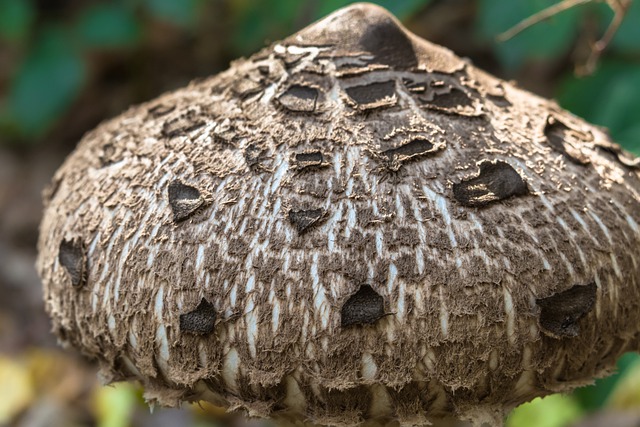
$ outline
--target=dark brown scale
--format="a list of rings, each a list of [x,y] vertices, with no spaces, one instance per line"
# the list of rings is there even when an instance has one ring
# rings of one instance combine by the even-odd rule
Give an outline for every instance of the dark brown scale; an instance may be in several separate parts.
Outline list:
[[[437,151],[434,145],[425,138],[414,138],[396,148],[383,151],[381,154],[386,157],[389,161],[393,161],[395,159],[400,160],[404,160],[432,153]]]
[[[395,81],[391,81],[369,83],[364,85],[354,86],[344,89],[347,94],[357,105],[360,109],[370,109],[387,106],[395,104]]]
[[[215,328],[216,314],[214,306],[205,299],[203,298],[195,310],[180,315],[180,328],[181,332],[198,335],[207,335],[212,333]]]
[[[385,315],[383,297],[373,290],[372,286],[366,285],[362,285],[359,290],[346,301],[341,310],[341,323],[342,327],[361,324],[372,324]]]
[[[454,87],[448,92],[435,95],[433,100],[429,104],[436,107],[447,109],[454,109],[457,107],[468,107],[473,106],[473,102],[469,95],[463,91]]]
[[[580,153],[580,151],[575,148],[570,144],[566,143],[566,134],[570,129],[562,123],[556,120],[549,120],[545,126],[544,133],[550,146],[557,152],[562,154],[567,159],[573,163],[580,165],[585,165],[589,163],[589,159]]]
[[[254,171],[264,170],[264,165],[262,165],[262,162],[267,159],[266,150],[259,147],[254,144],[249,144],[244,151],[244,157],[248,167]]]
[[[158,104],[148,109],[148,113],[155,117],[159,117],[167,114],[175,110],[176,106],[174,105]]]
[[[610,144],[602,141],[598,141],[597,148],[606,153],[613,155],[615,159],[623,165],[629,168],[634,169],[640,169],[640,157],[634,157],[628,153],[622,150],[620,146],[614,144]]]
[[[477,176],[453,185],[453,193],[456,200],[462,205],[472,207],[483,207],[495,202],[512,197],[529,194],[529,190],[526,183],[514,168],[506,162],[500,161],[491,162],[485,161],[479,165],[480,171]]]
[[[317,167],[328,165],[328,163],[324,162],[324,157],[321,151],[314,151],[316,152],[300,153],[295,153],[295,167],[298,169],[316,168]]]
[[[315,111],[319,96],[318,89],[309,86],[299,85],[292,85],[282,94],[278,98],[279,103],[288,110],[294,112],[311,112]]]
[[[178,180],[173,180],[168,187],[168,196],[170,205],[173,212],[174,220],[176,222],[183,221],[192,215],[199,208],[203,205],[204,201],[199,190],[194,187],[184,184]]]
[[[176,118],[168,121],[163,124],[162,129],[162,135],[169,138],[176,136],[186,134],[204,126],[205,124],[203,120],[198,120],[192,116],[192,114],[187,113],[185,116]]]
[[[382,18],[377,22],[369,25],[359,41],[359,45],[366,51],[372,53],[375,57],[375,62],[391,66],[396,69],[410,69],[416,67],[418,63],[415,51],[411,41],[407,35],[393,20],[386,18]]]
[[[318,224],[325,217],[323,209],[312,209],[310,210],[289,210],[288,217],[289,221],[297,230],[301,234],[307,231],[311,227]]]
[[[254,80],[248,77],[241,80],[234,86],[233,90],[241,99],[245,99],[250,97],[258,93],[263,90],[263,85],[258,81]]]
[[[63,239],[59,246],[58,261],[66,271],[67,274],[70,279],[72,286],[76,287],[80,287],[86,283],[86,264],[87,262],[83,242],[79,239],[73,239],[71,240]]]
[[[553,337],[557,338],[574,337],[578,336],[580,329],[578,322],[591,311],[595,303],[597,296],[597,289],[596,284],[592,282],[587,285],[577,285],[563,292],[558,293],[549,297],[536,300],[537,305],[541,308],[539,322],[544,332]]]

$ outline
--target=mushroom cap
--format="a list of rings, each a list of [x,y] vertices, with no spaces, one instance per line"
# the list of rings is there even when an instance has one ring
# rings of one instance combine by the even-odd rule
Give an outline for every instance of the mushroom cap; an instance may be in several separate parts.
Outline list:
[[[408,32],[384,8],[356,3],[249,57],[234,62],[229,70],[133,108],[88,133],[58,171],[45,194],[45,212],[41,227],[38,267],[54,329],[60,340],[99,362],[106,380],[139,379],[148,400],[168,405],[203,399],[257,416],[299,418],[323,424],[347,425],[370,419],[420,423],[448,415],[499,424],[505,411],[534,397],[577,387],[611,371],[620,353],[640,350],[640,294],[638,257],[640,245],[640,183],[638,165],[603,132],[547,101],[486,74],[447,51]]]

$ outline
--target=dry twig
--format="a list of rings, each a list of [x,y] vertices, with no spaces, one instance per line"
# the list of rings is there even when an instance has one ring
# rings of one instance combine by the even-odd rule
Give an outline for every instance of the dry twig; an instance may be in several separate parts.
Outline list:
[[[584,65],[576,67],[576,73],[580,75],[587,75],[592,74],[599,59],[602,53],[610,43],[620,26],[625,17],[632,0],[604,0],[614,12],[614,16],[603,36],[591,46],[591,52]],[[501,42],[507,41],[526,29],[534,25],[550,18],[564,11],[579,5],[592,2],[597,0],[564,0],[523,20],[508,30],[497,36],[497,40]]]

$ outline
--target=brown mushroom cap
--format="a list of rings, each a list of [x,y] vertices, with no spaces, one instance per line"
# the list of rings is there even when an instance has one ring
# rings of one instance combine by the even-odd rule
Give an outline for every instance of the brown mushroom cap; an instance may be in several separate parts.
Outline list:
[[[41,227],[38,268],[44,283],[46,305],[60,339],[98,360],[107,379],[138,378],[145,387],[147,399],[167,405],[202,399],[260,416],[294,415],[317,423],[344,425],[374,418],[421,423],[446,415],[499,423],[505,411],[536,396],[572,389],[609,373],[621,352],[640,350],[640,293],[638,256],[640,245],[640,183],[638,167],[606,134],[547,101],[486,74],[446,50],[408,33],[385,9],[361,3],[341,10],[215,76],[131,109],[86,135],[58,172],[45,196],[46,209]]]

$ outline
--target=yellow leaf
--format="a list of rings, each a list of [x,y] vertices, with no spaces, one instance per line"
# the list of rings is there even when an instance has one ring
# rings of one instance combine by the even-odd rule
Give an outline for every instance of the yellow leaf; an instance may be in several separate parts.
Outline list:
[[[95,389],[92,401],[95,413],[98,423],[98,427],[123,427],[131,425],[131,418],[139,399],[139,393],[137,388],[133,384],[123,382]]]
[[[0,356],[0,397],[0,425],[8,424],[13,418],[27,407],[31,403],[34,398],[34,392],[28,371],[23,365],[7,357]]]
[[[606,405],[609,408],[616,410],[631,410],[640,411],[640,359],[628,368],[623,377],[619,380],[614,389],[608,397]]]

